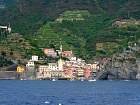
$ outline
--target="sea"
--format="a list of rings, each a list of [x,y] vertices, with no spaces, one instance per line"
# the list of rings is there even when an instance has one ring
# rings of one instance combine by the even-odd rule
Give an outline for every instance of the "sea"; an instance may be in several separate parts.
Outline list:
[[[140,81],[122,81],[91,81],[93,82],[85,81],[50,81],[46,80],[34,81],[28,81],[8,80],[1,80],[0,83],[0,105],[140,105]]]

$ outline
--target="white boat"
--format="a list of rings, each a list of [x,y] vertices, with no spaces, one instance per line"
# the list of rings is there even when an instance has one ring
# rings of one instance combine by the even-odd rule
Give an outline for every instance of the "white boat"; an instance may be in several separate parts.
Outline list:
[[[131,81],[129,80],[123,80],[126,81]]]
[[[81,81],[84,81],[84,79],[81,79]]]
[[[82,81],[84,81],[84,78],[79,79]]]
[[[56,81],[57,80],[53,78],[52,81]]]
[[[70,79],[70,81],[76,81],[74,79]]]
[[[95,82],[97,80],[95,79],[92,79],[87,81],[91,82]]]

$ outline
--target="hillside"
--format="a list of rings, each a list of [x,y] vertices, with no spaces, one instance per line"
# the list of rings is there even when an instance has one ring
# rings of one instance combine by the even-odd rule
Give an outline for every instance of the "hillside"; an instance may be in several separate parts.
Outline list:
[[[56,49],[58,49],[60,45],[61,42],[63,45],[64,50],[73,50],[75,55],[76,55],[85,59],[91,59],[95,56],[99,54],[99,56],[103,54],[105,56],[109,56],[118,51],[119,48],[121,52],[123,47],[127,47],[129,42],[135,43],[136,39],[135,40],[135,36],[137,39],[140,38],[139,33],[140,35],[140,24],[138,20],[132,19],[123,20],[114,22],[109,16],[105,14],[97,15],[93,15],[86,11],[80,10],[82,11],[67,11],[62,14],[54,21],[49,22],[40,28],[37,32],[33,37],[29,37],[30,42],[38,48],[43,48],[47,47],[51,48],[52,47]],[[95,46],[99,43],[103,43],[104,47],[98,51],[98,48]],[[77,12],[76,14],[75,16],[75,12]],[[104,53],[101,52],[104,51]],[[89,15],[84,15],[87,14]],[[78,15],[79,17],[76,16]]]
[[[75,55],[83,58],[87,60],[94,58],[96,56],[109,56],[118,51],[118,49],[122,50],[122,47],[127,47],[130,40],[133,44],[136,40],[135,39],[136,36],[137,40],[140,36],[140,26],[139,22],[140,16],[140,1],[138,0],[79,0],[13,0],[10,2],[7,0],[5,0],[6,5],[6,9],[0,9],[0,24],[4,25],[10,23],[14,32],[22,34],[24,39],[30,44],[31,50],[19,50],[15,47],[11,46],[10,48],[16,50],[18,55],[19,54],[23,56],[21,58],[29,56],[33,54],[41,55],[41,49],[45,47],[52,47],[58,49],[61,43],[63,44],[64,50],[73,50]],[[97,47],[102,44],[101,48]],[[133,23],[137,22],[137,24]],[[8,37],[7,43],[9,39]],[[2,45],[6,47],[6,45]],[[23,52],[22,54],[19,52]]]
[[[27,58],[28,58],[29,53],[29,51],[30,53],[33,48],[28,41],[23,38],[22,35],[16,33],[8,35],[6,39],[2,38],[2,40],[0,42],[0,54],[5,57],[7,57],[10,61],[10,59],[13,60],[17,60],[15,61],[21,60]]]
[[[5,1],[7,4],[7,8],[0,10],[0,24],[6,24],[11,23],[15,32],[20,32],[21,34],[25,34],[30,32],[34,33],[33,32],[49,20],[53,20],[55,19],[61,14],[65,11],[70,10],[87,10],[91,13],[96,15],[99,14],[105,13],[109,15],[110,16],[122,18],[127,18],[128,16],[128,12],[130,17],[139,18],[140,8],[140,1],[138,0],[105,0],[107,1],[101,0],[12,0],[10,3],[9,0],[5,0]]]

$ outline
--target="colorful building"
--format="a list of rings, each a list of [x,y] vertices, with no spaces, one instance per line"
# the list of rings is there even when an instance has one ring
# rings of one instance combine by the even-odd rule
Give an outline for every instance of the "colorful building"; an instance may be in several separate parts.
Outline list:
[[[84,69],[84,78],[86,79],[90,79],[92,75],[91,69]]]
[[[40,65],[38,68],[36,76],[37,79],[44,79],[51,78],[51,71],[49,70],[47,65]]]
[[[71,51],[63,51],[62,53],[62,57],[69,58],[73,57],[73,52]]]
[[[26,79],[31,80],[37,79],[36,78],[36,69],[34,61],[29,61],[26,65],[26,72],[25,70]]]
[[[57,52],[53,49],[45,48],[44,50],[44,54],[49,57],[55,57],[53,58],[57,57]]]

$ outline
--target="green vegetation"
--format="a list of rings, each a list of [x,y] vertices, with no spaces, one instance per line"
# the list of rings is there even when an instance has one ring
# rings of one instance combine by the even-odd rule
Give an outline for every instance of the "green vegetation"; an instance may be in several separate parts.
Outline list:
[[[11,61],[6,59],[2,56],[0,56],[0,67],[7,66],[13,64]]]
[[[8,47],[7,44],[3,44],[4,48],[8,48],[9,50],[13,50],[22,56],[18,58],[27,58],[31,55],[36,54],[41,56],[43,55],[42,48],[47,48],[45,47],[59,49],[60,44],[62,43],[64,50],[73,50],[75,55],[87,60],[92,59],[96,56],[109,56],[119,51],[122,51],[123,47],[127,47],[129,42],[133,43],[140,39],[140,24],[139,19],[140,7],[137,5],[140,4],[139,0],[105,0],[61,0],[61,2],[58,0],[48,0],[44,1],[34,0],[19,0],[18,2],[13,0],[11,6],[9,2],[8,7],[4,10],[0,10],[0,14],[3,14],[0,17],[0,24],[4,24],[10,21],[12,26],[13,32],[17,32],[24,35],[22,40],[20,37],[16,37],[21,41],[17,42],[9,41],[10,38],[15,36],[8,37],[7,39]],[[103,49],[97,50],[96,44],[98,43],[103,43]],[[13,43],[10,46],[9,43]]]
[[[11,34],[7,36],[7,38],[0,41],[0,52],[1,50],[0,54],[6,56],[11,59],[15,60],[19,60],[24,59],[29,57],[27,56],[32,50],[33,49],[29,42],[25,40],[22,36],[23,35],[15,34]]]
[[[59,49],[60,43],[62,43],[64,48],[64,50],[73,50],[75,55],[81,57],[85,59],[91,59],[95,56],[99,56],[103,55],[105,56],[109,56],[119,51],[119,52],[123,50],[123,47],[127,47],[128,46],[128,42],[136,42],[135,37],[139,38],[140,31],[139,29],[139,25],[138,21],[132,19],[127,20],[124,27],[123,21],[119,21],[119,24],[113,22],[112,18],[105,14],[98,15],[94,15],[90,14],[84,17],[84,19],[78,20],[77,19],[77,14],[75,18],[73,15],[72,15],[73,11],[64,12],[64,16],[62,13],[61,17],[64,17],[61,22],[56,21],[50,22],[49,22],[39,29],[39,30],[34,37],[30,37],[29,39],[32,44],[36,46],[38,47],[36,48],[52,47],[56,49]],[[104,44],[102,50],[96,52],[96,43],[98,43],[101,42]],[[78,11],[78,13],[82,15],[83,11]],[[68,16],[73,16],[72,19]],[[137,25],[134,24],[136,21]],[[70,20],[73,19],[72,21]]]

